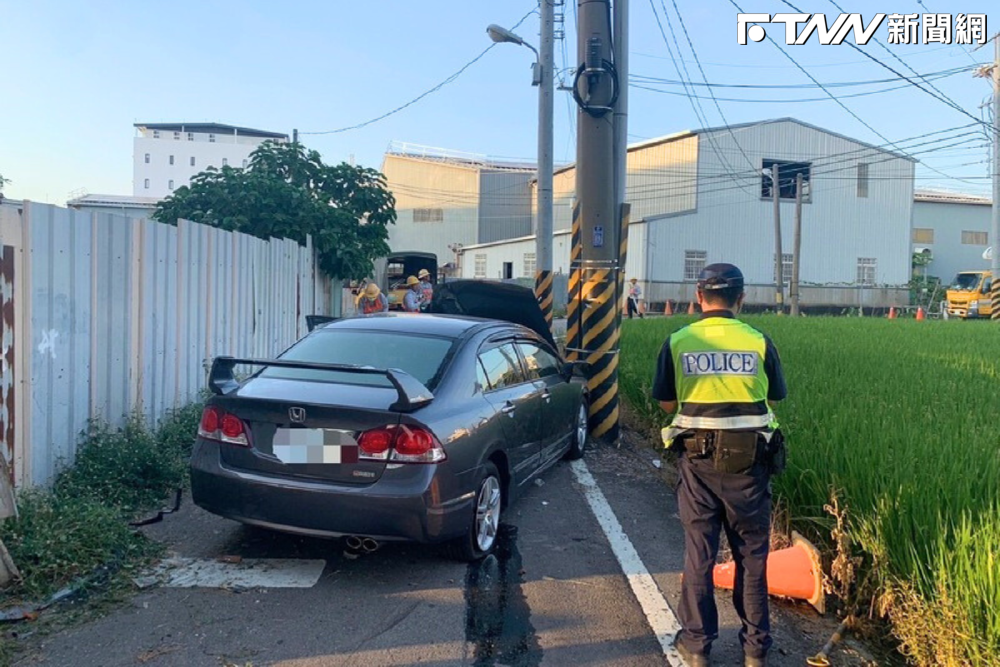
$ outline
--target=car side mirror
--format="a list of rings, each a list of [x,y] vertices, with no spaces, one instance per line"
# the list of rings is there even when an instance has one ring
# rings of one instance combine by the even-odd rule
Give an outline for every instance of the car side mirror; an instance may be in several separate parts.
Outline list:
[[[562,371],[562,375],[567,382],[571,381],[572,378],[577,375],[583,376],[584,370],[588,366],[587,362],[579,361],[568,361],[563,364]]]

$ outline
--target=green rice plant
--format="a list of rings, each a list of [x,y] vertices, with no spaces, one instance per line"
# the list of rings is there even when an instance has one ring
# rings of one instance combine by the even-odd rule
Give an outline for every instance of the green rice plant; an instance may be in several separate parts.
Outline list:
[[[1000,404],[1000,335],[990,323],[896,321],[854,318],[783,318],[758,315],[745,320],[771,336],[780,352],[790,393],[776,411],[789,442],[789,467],[774,483],[777,496],[790,509],[796,526],[815,536],[827,532],[832,522],[823,509],[835,487],[849,509],[848,528],[852,542],[861,553],[884,611],[893,623],[904,652],[918,665],[1000,664],[1000,431],[996,426]],[[649,395],[659,350],[670,332],[690,321],[688,317],[624,323],[620,369],[623,398],[652,426],[668,421]],[[914,622],[913,609],[921,609],[923,622]]]

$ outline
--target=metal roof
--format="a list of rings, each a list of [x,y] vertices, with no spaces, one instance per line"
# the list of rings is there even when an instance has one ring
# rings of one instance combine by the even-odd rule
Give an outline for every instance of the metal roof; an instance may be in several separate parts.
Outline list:
[[[441,163],[478,170],[491,170],[525,172],[534,172],[538,169],[536,163],[493,157],[486,155],[420,145],[406,142],[391,141],[386,151],[386,156],[400,157],[429,162]]]
[[[71,199],[66,203],[67,207],[91,206],[92,207],[125,208],[146,209],[155,207],[161,199],[150,197],[144,197],[121,195],[111,195],[89,194]]]
[[[992,198],[981,195],[935,190],[917,190],[914,196],[916,202],[940,203],[955,204],[966,204],[986,206],[992,206]]]
[[[266,138],[278,138],[289,139],[287,134],[217,123],[194,122],[196,123],[134,123],[135,128],[165,131],[184,132],[230,134],[237,134],[243,136]]]

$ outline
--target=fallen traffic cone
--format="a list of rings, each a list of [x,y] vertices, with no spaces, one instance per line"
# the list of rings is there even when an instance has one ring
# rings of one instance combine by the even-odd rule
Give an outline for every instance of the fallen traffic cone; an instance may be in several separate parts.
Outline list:
[[[819,553],[817,549],[798,533],[793,532],[793,546],[770,553],[767,564],[768,593],[777,596],[805,600],[822,614],[825,612],[825,598],[822,582],[822,572]],[[734,589],[736,569],[735,561],[715,566],[713,579],[716,587],[727,589]]]
[[[689,307],[687,313],[688,315],[692,315],[696,314],[696,311],[694,302],[689,302]]]
[[[895,307],[890,307],[890,309],[888,315],[888,319],[896,319],[897,315]]]
[[[671,301],[668,299],[665,304],[663,315],[666,316],[670,316],[674,314],[672,308]]]
[[[918,321],[922,321],[926,319],[925,314],[925,313],[922,307],[918,307],[918,309],[916,315],[916,320]]]

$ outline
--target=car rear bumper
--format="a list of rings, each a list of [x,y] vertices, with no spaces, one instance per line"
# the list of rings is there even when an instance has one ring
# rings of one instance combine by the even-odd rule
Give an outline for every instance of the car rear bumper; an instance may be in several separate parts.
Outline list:
[[[455,493],[453,498],[442,499],[441,487],[459,485],[439,483],[440,465],[406,465],[386,470],[380,479],[372,484],[355,486],[328,482],[278,477],[225,467],[220,461],[219,444],[198,440],[191,462],[192,497],[196,505],[214,514],[245,523],[290,533],[327,537],[360,536],[385,541],[441,542],[463,535],[472,521],[474,492]]]

